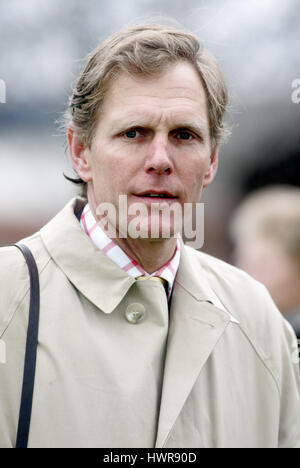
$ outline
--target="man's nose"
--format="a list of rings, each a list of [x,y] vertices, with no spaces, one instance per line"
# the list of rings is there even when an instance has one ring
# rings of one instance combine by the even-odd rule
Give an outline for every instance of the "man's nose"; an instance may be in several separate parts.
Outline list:
[[[153,141],[148,150],[145,162],[145,172],[162,175],[170,175],[173,171],[173,164],[170,153],[169,143],[163,138],[159,138]]]

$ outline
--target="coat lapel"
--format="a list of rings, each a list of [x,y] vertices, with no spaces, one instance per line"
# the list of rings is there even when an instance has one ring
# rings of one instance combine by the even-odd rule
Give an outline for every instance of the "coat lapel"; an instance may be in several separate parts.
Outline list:
[[[217,302],[217,298],[211,299],[214,295],[206,282],[203,271],[197,267],[197,272],[190,251],[189,256],[185,246],[181,248],[181,261],[174,287],[167,351],[158,428],[156,447],[163,447],[167,440],[168,436],[180,413],[204,365],[230,321],[235,321],[219,302],[217,307],[212,301]]]

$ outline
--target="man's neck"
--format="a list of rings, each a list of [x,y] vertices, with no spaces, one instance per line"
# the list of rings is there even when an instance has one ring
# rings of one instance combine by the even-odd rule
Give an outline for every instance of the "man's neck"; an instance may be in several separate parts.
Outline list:
[[[119,236],[118,232],[116,232],[116,236],[112,239],[116,245],[117,245],[128,255],[142,267],[147,273],[151,274],[167,263],[173,256],[175,252],[177,244],[177,238],[149,239],[141,238],[139,239],[135,239],[128,237]],[[93,194],[90,193],[88,197],[89,205],[95,219],[97,221],[96,204]]]
[[[121,249],[141,266],[147,273],[151,274],[167,263],[173,256],[176,249],[177,241],[175,238],[167,239],[141,239],[121,238],[117,237],[114,241]]]

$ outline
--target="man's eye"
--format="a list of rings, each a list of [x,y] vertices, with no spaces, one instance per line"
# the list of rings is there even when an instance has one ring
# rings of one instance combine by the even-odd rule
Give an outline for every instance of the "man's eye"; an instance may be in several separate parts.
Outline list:
[[[176,134],[176,138],[178,139],[185,140],[191,140],[193,137],[194,136],[190,133],[186,131],[181,131]]]
[[[138,130],[134,129],[133,129],[131,130],[130,130],[124,133],[124,135],[127,137],[125,138],[131,139],[135,139],[139,134]]]

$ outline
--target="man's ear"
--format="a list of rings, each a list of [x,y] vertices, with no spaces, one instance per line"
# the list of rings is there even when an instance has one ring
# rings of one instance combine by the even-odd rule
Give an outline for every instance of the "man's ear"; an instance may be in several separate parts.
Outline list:
[[[77,174],[84,182],[88,182],[92,180],[92,177],[90,163],[90,150],[84,146],[76,133],[69,127],[67,134],[68,147],[72,165],[74,169]]]
[[[218,166],[218,160],[219,146],[217,145],[215,149],[210,158],[209,167],[206,173],[205,174],[203,182],[203,186],[204,188],[211,184],[211,183],[214,179],[217,172]]]

